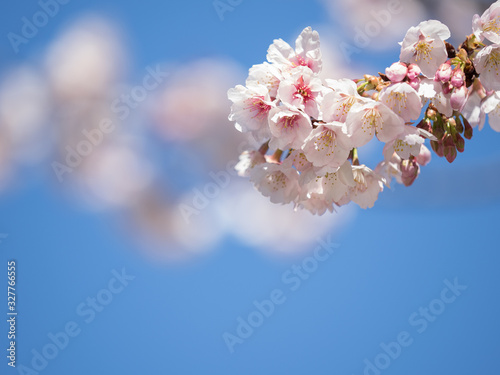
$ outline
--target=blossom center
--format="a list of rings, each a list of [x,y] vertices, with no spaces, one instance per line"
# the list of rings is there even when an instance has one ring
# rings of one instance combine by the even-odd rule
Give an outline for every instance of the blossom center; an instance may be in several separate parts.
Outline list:
[[[492,32],[497,34],[500,32],[500,28],[498,24],[498,18],[495,18],[485,23],[483,28],[484,32]]]
[[[262,96],[255,96],[253,97],[248,99],[247,101],[247,105],[248,105],[245,109],[255,113],[254,114],[251,118],[255,118],[259,120],[264,120],[267,116],[271,108],[272,107],[264,102],[264,97]]]
[[[432,53],[433,47],[432,45],[431,45],[433,41],[431,40],[428,41],[425,37],[421,36],[419,40],[415,46],[415,50],[416,60],[417,62],[421,60],[428,60],[426,59],[432,60],[431,51]]]
[[[284,173],[280,171],[275,172],[267,175],[266,178],[267,183],[270,189],[274,192],[275,192],[286,187],[287,183],[287,177]]]
[[[310,87],[305,84],[302,75],[299,79],[297,84],[295,84],[296,90],[295,96],[301,96],[304,103],[305,103],[310,100],[314,100],[314,95],[313,95]]]
[[[500,63],[500,51],[496,50],[492,50],[488,57],[487,63],[486,65],[488,66],[488,70],[491,71],[491,67],[492,68],[497,72],[496,75],[499,75],[498,70]]]
[[[295,125],[295,124],[299,117],[299,115],[294,115],[290,116],[282,117],[280,121],[282,128],[287,129],[292,129]]]

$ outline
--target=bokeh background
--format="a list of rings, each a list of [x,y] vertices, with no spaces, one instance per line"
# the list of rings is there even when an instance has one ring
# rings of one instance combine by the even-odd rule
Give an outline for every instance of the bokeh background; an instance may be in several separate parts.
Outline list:
[[[65,3],[25,1],[0,4],[0,279],[7,290],[7,261],[17,261],[16,369],[9,367],[5,355],[0,362],[1,374],[321,374],[444,374],[496,373],[500,355],[499,286],[500,135],[488,128],[478,131],[452,165],[435,156],[411,188],[397,186],[383,192],[373,209],[363,211],[353,206],[319,217],[270,203],[244,179],[234,176],[231,167],[248,144],[227,120],[230,104],[226,96],[227,89],[244,81],[249,67],[264,61],[267,48],[276,37],[292,43],[303,28],[310,25],[321,33],[325,78],[355,78],[382,71],[399,57],[398,45],[409,27],[432,17],[449,25],[456,45],[470,32],[473,13],[482,13],[491,3],[470,1],[289,0],[95,1],[72,0]],[[228,347],[225,332],[236,336],[239,324],[256,310],[254,302],[269,299],[274,289],[282,290],[285,299],[248,337]],[[54,164],[64,163],[69,149],[77,148],[106,118],[114,125],[70,171],[57,175]],[[405,330],[413,341],[386,364],[380,343],[391,343]],[[228,177],[187,219],[181,208],[194,205],[198,195],[214,182],[213,175]],[[451,304],[438,304],[446,280],[468,286]],[[79,333],[54,352],[51,338],[74,321]],[[4,316],[0,325],[0,339],[4,355],[8,349],[7,292],[0,299]],[[363,150],[360,158],[373,168],[381,157],[380,146],[372,142]],[[320,243],[335,243],[333,255],[315,265],[310,258]],[[421,333],[409,318],[429,307],[435,312]],[[380,24],[364,47],[356,44],[356,36],[374,21]],[[120,293],[112,294],[116,272],[130,275]],[[306,265],[304,280],[289,282],[293,268]],[[400,9],[382,26],[378,17],[389,9]],[[22,27],[35,17],[40,26],[33,31]],[[378,358],[383,368],[366,368]],[[26,39],[13,44],[12,33]],[[347,57],[346,44],[357,49]],[[41,361],[36,353],[50,357]]]

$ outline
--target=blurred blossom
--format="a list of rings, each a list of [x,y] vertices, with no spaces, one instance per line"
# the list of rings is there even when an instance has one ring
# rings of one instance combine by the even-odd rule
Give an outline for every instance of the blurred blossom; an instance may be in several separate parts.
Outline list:
[[[67,99],[105,95],[119,76],[124,72],[127,61],[118,31],[108,21],[95,16],[88,16],[77,20],[69,29],[62,33],[60,37],[55,40],[49,48],[45,62],[45,66],[51,83],[57,97]]]
[[[48,152],[48,137],[44,135],[45,128],[50,110],[51,102],[48,92],[46,83],[39,73],[33,67],[21,66],[8,72],[0,84],[0,138],[2,138],[2,154],[0,158],[5,158],[21,162],[38,162]]]
[[[158,131],[168,139],[177,140],[187,140],[197,138],[205,135],[227,122],[228,112],[227,107],[229,103],[227,96],[227,88],[235,84],[244,76],[242,69],[232,61],[220,59],[204,59],[183,65],[173,72],[165,89],[159,96],[156,111]]]
[[[183,202],[188,204],[191,197],[188,193],[184,197],[176,198],[165,192],[165,188],[153,187],[132,202],[130,209],[129,227],[127,234],[133,233],[147,255],[156,261],[171,261],[188,260],[195,256],[212,250],[219,241],[224,233],[218,222],[213,220],[213,216],[208,212],[193,217],[188,224],[180,215],[178,205]]]
[[[344,0],[321,0],[324,4],[332,19],[341,25],[345,42],[361,50],[365,49],[376,50],[385,50],[393,48],[395,43],[401,41],[409,28],[427,19],[436,19],[449,26],[452,34],[451,43],[461,43],[465,35],[471,34],[471,15],[478,13],[481,14],[492,2],[477,0],[445,0],[441,1],[427,0],[396,0],[392,1],[382,0],[360,0],[356,1]],[[362,58],[362,51],[357,55]]]
[[[434,3],[437,7],[436,12],[439,20],[448,26],[451,32],[452,42],[454,44],[462,43],[467,35],[471,34],[472,30],[471,25],[471,15],[482,13],[483,9],[482,5],[480,1],[460,0],[443,0]]]
[[[351,205],[338,208],[336,213],[316,216],[305,210],[293,211],[290,205],[282,205],[270,204],[269,199],[260,194],[242,178],[238,178],[216,203],[219,220],[227,229],[245,243],[263,251],[276,255],[286,255],[310,252],[314,250],[317,239],[329,235],[335,236],[354,219],[356,211],[355,207]]]
[[[237,159],[239,146],[244,139],[238,131],[227,131],[234,126],[228,119],[230,103],[227,97],[227,89],[245,77],[244,68],[232,61],[220,58],[218,59],[204,59],[185,64],[173,69],[164,90],[156,95],[151,109],[155,130],[161,134],[167,141],[188,142],[192,150],[197,150],[200,156],[200,162],[205,164],[206,168],[222,168],[230,160]]]
[[[345,30],[343,36],[346,42],[357,48],[362,49],[366,48],[376,50],[393,48],[395,43],[401,41],[409,27],[422,21],[426,15],[424,5],[418,1],[408,0],[402,0],[390,2],[386,0],[360,0],[356,1],[344,0],[321,0],[324,4],[333,21],[341,24],[341,30]],[[359,36],[360,44],[356,44],[357,36]],[[388,4],[394,4],[390,8]]]
[[[107,206],[130,206],[152,184],[154,175],[152,166],[146,161],[142,155],[129,145],[125,144],[111,145],[101,147],[92,153],[81,169],[79,179],[82,185],[82,190],[98,200],[98,202]]]

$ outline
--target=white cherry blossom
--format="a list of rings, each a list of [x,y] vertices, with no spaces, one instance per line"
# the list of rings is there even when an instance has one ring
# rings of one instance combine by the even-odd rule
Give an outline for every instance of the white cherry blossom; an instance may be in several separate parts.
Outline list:
[[[486,89],[495,91],[500,90],[500,44],[495,44],[486,47],[479,51],[473,61],[476,71],[480,74],[481,82]]]
[[[322,124],[312,131],[306,139],[302,148],[305,156],[314,166],[321,167],[328,165],[334,168],[339,167],[347,160],[349,153],[352,148],[351,140],[346,133],[344,125],[338,122],[334,122],[326,124]]]
[[[286,105],[300,109],[313,118],[319,118],[319,106],[318,102],[320,98],[320,94],[323,88],[321,80],[313,75],[313,72],[307,67],[300,67],[294,69],[289,78],[284,79],[279,85],[278,94],[280,100]]]
[[[249,70],[249,75],[246,81],[246,86],[264,86],[267,88],[270,98],[272,99],[276,98],[279,85],[282,79],[283,79],[281,71],[275,66],[266,62],[261,64],[253,65]]]
[[[258,190],[265,196],[270,198],[271,202],[284,204],[292,202],[298,197],[300,190],[298,182],[299,173],[295,169],[274,163],[264,163],[256,165],[251,171],[250,179]]]
[[[269,144],[271,148],[284,150],[288,148],[301,148],[304,141],[311,132],[312,128],[310,117],[297,109],[290,109],[283,107],[274,107],[269,113],[269,123],[270,131],[272,136]]]
[[[402,118],[396,114],[388,107],[381,102],[370,101],[365,104],[357,103],[353,105],[347,117],[346,122],[347,130],[352,139],[352,143],[354,147],[361,147],[367,143],[376,135],[379,140],[383,142],[387,142],[396,138],[404,130],[404,122]]]
[[[448,56],[444,40],[448,39],[451,35],[447,26],[436,20],[423,21],[416,27],[411,27],[408,31],[404,39],[401,43],[400,61],[408,63],[413,63],[419,66],[423,75],[429,78],[433,78],[440,65],[446,61]]]
[[[500,92],[497,91],[492,95],[486,98],[482,104],[481,108],[488,116],[489,123],[491,128],[497,132],[500,132]]]
[[[366,99],[360,96],[357,91],[357,86],[355,82],[349,79],[343,79],[335,80],[327,79],[326,82],[328,87],[334,90],[324,95],[321,107],[323,115],[323,120],[326,122],[330,122],[335,121],[344,122],[352,106],[359,101],[366,101]]]
[[[268,116],[271,109],[275,107],[275,103],[271,101],[269,94],[265,86],[253,86],[249,88],[239,85],[228,91],[228,97],[233,103],[229,117],[229,121],[235,121],[235,128],[241,132],[252,132],[256,139],[264,139],[269,136],[268,121]]]
[[[406,122],[416,120],[420,115],[422,107],[421,100],[417,91],[408,84],[404,82],[391,85],[383,89],[380,95],[379,100],[392,110]]]
[[[306,27],[296,40],[295,50],[287,43],[281,39],[274,40],[273,44],[269,47],[267,57],[268,61],[283,67],[283,70],[292,69],[298,66],[307,66],[315,73],[320,73],[322,65],[321,56],[319,35],[317,31],[313,31],[311,27]]]
[[[493,3],[480,17],[478,14],[474,15],[473,20],[473,32],[478,39],[482,41],[485,38],[494,43],[500,43],[500,1]]]

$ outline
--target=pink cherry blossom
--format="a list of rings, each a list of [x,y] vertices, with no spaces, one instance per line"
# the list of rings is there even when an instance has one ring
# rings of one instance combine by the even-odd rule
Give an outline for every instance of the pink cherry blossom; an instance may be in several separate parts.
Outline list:
[[[274,40],[274,42],[268,49],[267,59],[269,62],[283,66],[283,70],[292,69],[298,66],[307,66],[315,73],[320,73],[322,65],[321,56],[319,35],[317,31],[313,31],[311,27],[306,27],[296,40],[296,46],[295,50],[287,43],[280,39]]]
[[[500,94],[498,91],[491,95],[485,99],[481,107],[481,108],[488,116],[489,123],[491,128],[496,132],[500,132]]]
[[[448,82],[450,79],[452,75],[453,71],[449,62],[448,62],[441,64],[437,71],[436,71],[434,79],[437,81],[441,81],[443,83]]]
[[[399,62],[395,62],[397,63],[393,63],[390,67],[386,68],[385,73],[388,78],[394,83],[403,81],[403,80],[406,76],[408,72],[408,68],[406,64]]]
[[[453,87],[458,88],[462,87],[465,83],[465,76],[464,72],[459,68],[461,67],[458,67],[453,70],[453,73],[451,77],[450,82]]]
[[[386,159],[380,162],[375,169],[375,173],[376,173],[386,180],[385,184],[389,187],[391,180],[395,179],[397,183],[402,184],[401,174],[402,176],[400,165],[402,160],[397,154],[393,152],[389,159]]]
[[[485,120],[486,115],[482,106],[482,98],[480,94],[476,90],[472,90],[472,91],[469,95],[465,105],[462,110],[462,114],[468,121],[473,128],[477,126],[479,130],[482,130]]]
[[[290,77],[281,81],[278,91],[279,99],[286,105],[300,109],[313,118],[319,118],[319,106],[318,102],[320,98],[319,95],[323,88],[321,80],[313,75],[313,72],[307,67],[298,67],[292,71]]]
[[[494,3],[480,16],[476,14],[473,18],[473,26],[472,24],[473,31],[477,38],[482,41],[485,38],[494,43],[500,43],[500,0]]]
[[[379,100],[391,109],[406,122],[418,119],[422,108],[422,104],[419,95],[416,90],[412,88],[409,84],[404,82],[391,85],[384,89],[383,90],[380,95]]]
[[[476,71],[480,74],[481,82],[486,89],[491,90],[500,90],[500,44],[495,44],[486,47],[479,51],[473,61]]]
[[[469,92],[465,85],[464,85],[459,88],[455,88],[451,94],[450,101],[451,107],[456,111],[460,112],[464,106],[466,102]]]
[[[367,143],[376,135],[379,140],[383,142],[387,142],[394,139],[403,131],[404,123],[403,119],[395,113],[389,107],[379,102],[371,101],[364,104],[358,103],[353,106],[347,117],[346,122],[347,130],[352,139],[352,143],[354,147],[361,147]]]
[[[419,155],[416,156],[416,160],[420,166],[426,166],[431,160],[431,153],[429,149],[423,144],[422,143],[421,148]]]
[[[267,88],[270,98],[272,99],[276,98],[279,85],[282,78],[281,71],[275,66],[266,62],[252,66],[249,70],[249,75],[246,81],[246,86],[264,86]]]
[[[302,148],[307,160],[317,167],[322,167],[326,165],[334,168],[339,167],[347,160],[350,150],[352,149],[351,140],[345,132],[344,124],[337,122],[327,124],[323,124],[314,129],[306,139]]]
[[[334,90],[324,95],[321,107],[323,115],[323,120],[326,122],[331,122],[335,121],[344,122],[353,104],[360,101],[366,101],[366,99],[360,96],[357,91],[357,86],[354,81],[347,79],[333,80],[327,79],[326,82],[328,87]]]
[[[429,78],[433,78],[439,66],[447,60],[448,56],[444,40],[448,39],[451,35],[447,26],[436,20],[423,21],[416,27],[411,27],[408,31],[401,45],[400,61],[417,64],[420,67],[422,74]]]
[[[268,120],[269,111],[276,106],[270,99],[266,86],[253,86],[249,88],[239,85],[228,91],[228,97],[233,103],[229,117],[229,121],[235,121],[235,127],[241,132],[252,132],[256,139],[264,139],[269,137]]]
[[[436,138],[430,133],[422,129],[417,128],[413,126],[405,125],[402,133],[394,140],[388,143],[384,146],[383,153],[386,160],[389,160],[395,152],[401,159],[410,159],[411,154],[416,157],[420,154],[422,145],[424,144],[426,138],[436,140]]]
[[[418,163],[414,160],[402,160],[400,164],[401,174],[401,178],[402,182],[406,187],[411,186],[418,176],[420,172],[420,168]]]
[[[292,202],[297,198],[300,192],[298,181],[299,174],[295,169],[278,164],[272,163],[263,163],[257,165],[251,169],[250,179],[254,184],[255,186],[264,196],[269,197],[272,203],[279,203],[283,204]]]
[[[302,112],[296,109],[288,109],[284,107],[274,107],[269,113],[269,126],[272,137],[269,144],[271,148],[284,150],[288,148],[301,148],[304,141],[311,131],[312,127],[310,117],[306,115]]]
[[[256,165],[265,163],[266,161],[265,156],[257,150],[247,150],[242,153],[239,158],[239,161],[235,167],[235,169],[240,177],[249,177],[251,171]]]
[[[419,89],[419,94],[424,100],[428,99],[436,108],[440,113],[448,117],[452,116],[453,110],[450,99],[452,94],[443,92],[443,85],[439,82],[425,78],[421,82]]]
[[[419,66],[415,64],[410,64],[409,63],[408,68],[407,76],[409,80],[413,80],[417,78],[421,73],[421,70]]]
[[[383,186],[385,182],[385,179],[364,165],[352,166],[352,171],[354,179],[355,185],[349,188],[349,194],[339,201],[339,205],[346,204],[350,199],[364,209],[373,207],[374,203],[378,198],[378,194],[383,191]]]

